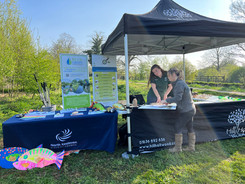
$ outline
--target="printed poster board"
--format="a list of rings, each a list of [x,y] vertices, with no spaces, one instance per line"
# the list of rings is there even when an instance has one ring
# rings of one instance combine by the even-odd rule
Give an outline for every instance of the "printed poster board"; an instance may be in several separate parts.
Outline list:
[[[94,101],[101,103],[105,106],[112,106],[113,104],[118,102],[118,97],[117,78],[116,57],[117,56],[108,56],[96,55],[92,55],[92,62],[93,82],[93,97]]]
[[[60,68],[61,76],[62,92],[62,96],[63,108],[66,109],[70,109],[88,107],[90,106],[90,88],[89,79],[88,64],[88,60],[86,55],[64,54],[60,54]]]

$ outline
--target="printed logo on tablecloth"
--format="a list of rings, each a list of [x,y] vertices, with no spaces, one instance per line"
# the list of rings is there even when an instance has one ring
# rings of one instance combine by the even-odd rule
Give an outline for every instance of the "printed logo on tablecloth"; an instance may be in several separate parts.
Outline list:
[[[63,142],[70,138],[72,133],[73,132],[68,129],[64,129],[64,130],[57,134],[56,136],[56,140]]]
[[[71,147],[76,147],[78,144],[79,143],[75,140],[69,142],[65,142],[70,138],[71,138],[72,134],[72,132],[69,128],[65,129],[59,133],[55,136],[57,141],[59,141],[62,143],[51,143],[50,145],[50,149],[69,149]]]
[[[244,122],[245,122],[245,109],[238,109],[236,110],[231,112],[228,117],[228,123],[233,124],[235,125],[230,129],[227,129],[226,132],[228,135],[234,138],[236,137],[240,137],[245,136],[245,127],[240,127],[240,124]]]

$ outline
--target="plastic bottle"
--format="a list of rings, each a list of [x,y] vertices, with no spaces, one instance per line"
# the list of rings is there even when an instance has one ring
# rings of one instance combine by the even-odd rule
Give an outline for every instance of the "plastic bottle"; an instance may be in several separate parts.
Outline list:
[[[137,107],[138,106],[137,99],[135,97],[132,102],[134,107]]]

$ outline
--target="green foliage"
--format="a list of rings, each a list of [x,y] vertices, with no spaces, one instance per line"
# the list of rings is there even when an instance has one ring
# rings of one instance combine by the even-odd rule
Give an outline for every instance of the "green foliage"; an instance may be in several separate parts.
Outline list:
[[[144,80],[145,79],[149,76],[150,72],[150,68],[152,68],[148,65],[150,64],[144,61],[140,61],[137,65],[137,69],[132,70],[134,71],[131,70],[130,74],[131,78],[136,78],[140,80]]]
[[[49,85],[52,85],[52,87],[57,88],[61,87],[60,86],[60,73],[58,67],[60,67],[59,62],[57,65],[57,63],[54,59],[53,60],[51,55],[47,50],[43,49],[40,49],[38,53],[37,52],[36,57],[33,63],[32,64],[32,72],[30,76],[32,80],[32,88],[30,88],[34,90],[38,88],[36,81],[34,81],[33,73],[34,75],[35,73],[37,78],[39,82],[39,83],[44,82],[45,82]]]
[[[137,95],[142,94],[146,102],[146,99],[147,95],[149,88],[148,90],[147,83],[145,82],[141,82],[137,83],[133,81],[130,81],[129,88],[129,94],[132,95]],[[122,80],[118,80],[118,99],[121,100],[125,100],[126,98],[126,82]]]
[[[27,28],[28,27],[25,20],[20,18],[20,11],[16,7],[14,0],[8,0],[10,1],[4,0],[6,1],[0,2],[0,33],[1,37],[0,42],[1,47],[0,52],[0,63],[1,67],[0,74],[3,87],[7,83],[23,85],[23,81],[25,81],[27,77],[27,73],[30,71],[29,66],[30,62],[29,62],[32,58],[34,50],[33,47],[33,42],[32,38],[31,33]]]
[[[232,72],[228,80],[230,81],[228,82],[237,82],[235,83],[239,82],[243,84],[245,87],[245,69],[244,67],[240,67],[238,68]]]
[[[0,2],[0,63],[1,67],[0,72],[0,87],[3,91],[6,86],[12,95],[14,91],[22,91],[35,93],[38,88],[33,76],[35,73],[41,83],[45,81],[49,84],[52,84],[53,87],[58,87],[59,85],[60,74],[59,71],[59,60],[58,64],[50,55],[47,50],[40,48],[39,43],[35,44],[32,33],[29,29],[28,25],[25,19],[21,17],[21,13],[19,9],[18,9],[14,0],[5,0]]]
[[[197,71],[194,65],[190,64],[192,63],[186,60],[185,63],[185,79],[188,80],[194,80],[196,75]],[[169,67],[172,68],[176,68],[183,71],[183,61],[180,61],[178,60],[173,63],[171,63]]]
[[[91,49],[90,49],[83,51],[84,53],[88,54],[89,58],[89,63],[92,64],[92,54],[101,54],[101,46],[104,39],[104,35],[103,37],[102,33],[95,32],[95,33],[91,38],[90,43],[91,41]]]
[[[198,76],[219,76],[220,74],[214,66],[210,67],[209,67],[202,69],[198,70]]]
[[[229,80],[229,79],[232,73],[240,67],[234,64],[228,64],[226,65],[221,67],[220,71],[220,75],[224,75],[227,82],[232,82],[230,81]]]
[[[215,82],[211,82],[195,81],[188,81],[190,80],[186,81],[188,83],[186,84],[191,84],[193,88],[194,87],[208,88],[217,87],[223,87],[227,88],[231,87],[231,89],[235,89],[243,87],[243,84],[239,83],[229,83]],[[198,85],[195,85],[196,84]]]
[[[221,66],[219,72],[214,66],[208,67],[198,70],[197,77],[198,75],[198,79],[199,78],[206,76],[224,76],[226,82],[235,82],[235,80],[233,81],[230,80],[230,78],[233,72],[237,70],[239,67],[237,65],[233,64],[227,64],[223,66]]]

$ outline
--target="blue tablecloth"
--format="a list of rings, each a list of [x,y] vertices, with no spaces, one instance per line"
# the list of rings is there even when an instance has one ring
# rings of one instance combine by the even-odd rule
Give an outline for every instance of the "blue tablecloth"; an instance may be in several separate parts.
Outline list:
[[[52,115],[45,117],[47,118],[39,119],[25,120],[18,118],[15,116],[9,119],[2,124],[3,133],[3,137],[4,147],[21,147],[29,149],[32,149],[36,147],[41,144],[43,144],[43,147],[50,149],[56,152],[64,150],[84,150],[82,149],[91,150],[102,150],[110,152],[114,152],[117,138],[117,122],[118,114],[117,112],[111,113],[106,113],[89,115],[86,111],[83,116],[71,116],[70,113],[65,114],[64,117],[56,118]]]

